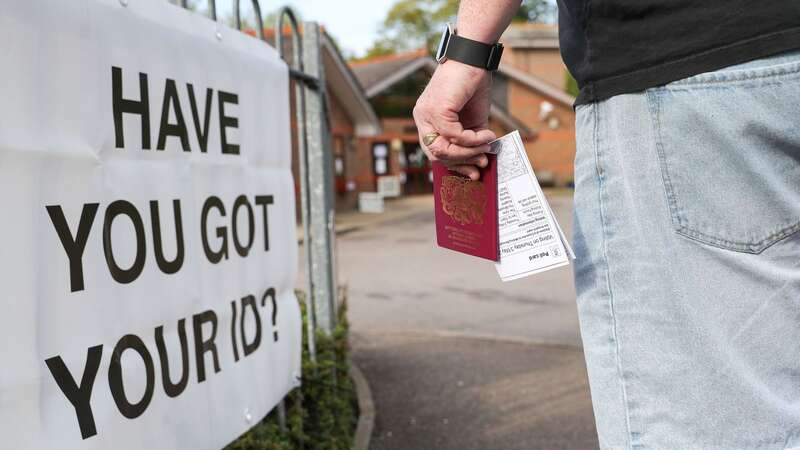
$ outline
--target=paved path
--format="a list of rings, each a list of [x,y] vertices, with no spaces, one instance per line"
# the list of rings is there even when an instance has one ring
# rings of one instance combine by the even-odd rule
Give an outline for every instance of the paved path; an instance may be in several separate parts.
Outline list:
[[[436,247],[432,196],[421,196],[388,203],[389,222],[376,223],[380,216],[366,217],[368,225],[340,236],[338,258],[340,277],[349,287],[351,324],[357,331],[448,331],[580,346],[571,267],[564,267],[523,279],[506,283],[500,281],[492,262]],[[567,234],[571,233],[571,197],[563,195],[549,197],[551,204]],[[352,229],[359,215],[350,215],[342,221]]]
[[[377,410],[372,449],[378,450],[468,449],[597,449],[597,445],[576,316],[571,268],[563,268],[510,283],[500,282],[492,264],[436,247],[430,195],[391,202],[384,216],[345,215],[339,219],[338,227],[347,231],[338,238],[338,262],[341,279],[348,285],[353,354],[372,387]],[[551,204],[567,234],[571,223],[571,198],[567,195],[550,196]]]
[[[593,418],[587,396],[586,374],[581,349],[542,345],[532,345],[480,339],[445,337],[422,334],[354,334],[353,341],[357,363],[370,381],[377,413],[371,445],[372,450],[406,450],[425,449],[448,450],[526,450],[591,449],[597,447]]]

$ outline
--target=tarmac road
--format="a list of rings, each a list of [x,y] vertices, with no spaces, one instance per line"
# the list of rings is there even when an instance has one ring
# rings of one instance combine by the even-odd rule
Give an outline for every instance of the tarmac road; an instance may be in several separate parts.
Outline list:
[[[385,334],[354,335],[353,341],[357,362],[371,384],[377,412],[371,450],[429,449],[446,450],[477,450],[492,449],[515,450],[544,449],[548,450],[597,448],[594,420],[589,403],[582,352],[576,348],[547,345],[536,345],[460,337],[444,337],[432,335],[395,333]]]
[[[380,331],[447,331],[579,346],[580,342],[571,267],[563,267],[526,278],[506,283],[500,281],[492,262],[436,247],[432,195],[408,198],[388,203],[386,207],[394,213],[398,210],[406,212],[387,222],[371,225],[338,237],[338,259],[340,278],[347,284],[350,300],[350,319],[354,330],[361,332]],[[571,197],[563,194],[548,198],[567,236],[571,236]]]
[[[598,448],[579,333],[571,268],[565,267],[509,283],[502,283],[491,263],[436,247],[431,195],[397,200],[387,204],[388,212],[381,216],[350,215],[339,219],[351,231],[339,236],[337,260],[341,280],[348,285],[353,357],[370,382],[377,413],[371,448],[376,450],[469,449],[590,449]],[[571,224],[571,198],[568,192],[548,196],[552,207],[569,237]]]

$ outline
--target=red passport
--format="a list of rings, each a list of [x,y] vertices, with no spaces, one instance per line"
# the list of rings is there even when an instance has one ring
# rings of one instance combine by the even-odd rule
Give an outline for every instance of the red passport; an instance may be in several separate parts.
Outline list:
[[[438,246],[494,261],[499,261],[499,239],[497,193],[497,164],[496,155],[488,154],[489,163],[481,172],[480,180],[474,181],[450,171],[442,164],[436,161],[432,163],[434,183],[435,217],[437,240]]]

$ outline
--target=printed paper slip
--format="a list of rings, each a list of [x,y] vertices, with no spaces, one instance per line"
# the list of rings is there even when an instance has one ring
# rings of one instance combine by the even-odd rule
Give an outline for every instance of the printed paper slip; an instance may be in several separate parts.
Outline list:
[[[498,210],[500,260],[495,266],[503,282],[513,280],[568,264],[570,259],[574,259],[574,255],[540,187],[526,154],[519,132],[515,131],[491,143],[491,153],[497,154],[498,168]]]

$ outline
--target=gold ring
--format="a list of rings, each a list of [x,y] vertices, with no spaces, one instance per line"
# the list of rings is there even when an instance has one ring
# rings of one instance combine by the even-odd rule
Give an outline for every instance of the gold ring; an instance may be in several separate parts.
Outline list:
[[[428,133],[423,136],[423,142],[426,147],[431,145],[440,135],[438,132],[430,132],[432,133]]]

